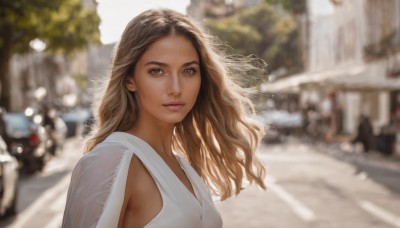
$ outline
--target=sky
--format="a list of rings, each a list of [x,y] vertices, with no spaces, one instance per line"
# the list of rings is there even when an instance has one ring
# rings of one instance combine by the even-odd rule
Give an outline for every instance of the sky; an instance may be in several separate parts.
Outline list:
[[[115,42],[119,40],[125,27],[130,20],[135,16],[148,9],[161,8],[168,8],[173,9],[179,12],[186,14],[186,8],[190,2],[190,0],[97,0],[98,4],[98,8],[97,9],[101,19],[100,29],[101,35],[101,40],[103,44],[107,44]]]
[[[311,17],[325,16],[330,15],[334,13],[334,6],[331,0],[310,0],[308,3],[310,8],[310,12]]]

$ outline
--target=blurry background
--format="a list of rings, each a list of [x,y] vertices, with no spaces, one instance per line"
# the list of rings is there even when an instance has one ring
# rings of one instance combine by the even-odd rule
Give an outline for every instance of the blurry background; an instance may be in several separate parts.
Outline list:
[[[265,124],[266,134],[257,154],[267,167],[267,192],[250,186],[239,196],[217,204],[227,227],[400,227],[400,0],[167,0],[149,1],[127,0],[0,0],[0,135],[0,227],[60,227],[71,170],[82,155],[82,139],[88,133],[93,118],[90,108],[95,80],[107,73],[114,47],[127,23],[136,15],[149,8],[168,7],[191,16],[227,45],[226,51],[233,54],[254,55],[267,63],[268,78],[254,76],[246,80],[245,86],[258,88],[259,93],[253,97],[259,119]]]

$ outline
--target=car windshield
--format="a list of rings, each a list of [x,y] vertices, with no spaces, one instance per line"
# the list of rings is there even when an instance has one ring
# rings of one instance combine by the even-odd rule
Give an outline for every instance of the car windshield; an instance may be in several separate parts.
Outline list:
[[[7,113],[5,116],[5,117],[7,124],[7,132],[9,133],[17,131],[21,131],[26,132],[24,131],[29,131],[31,126],[31,123],[27,117],[22,113],[21,114],[17,113],[13,114]]]
[[[63,114],[61,116],[64,121],[68,121],[83,122],[90,117],[90,111],[85,109],[79,109],[75,110],[72,110]]]

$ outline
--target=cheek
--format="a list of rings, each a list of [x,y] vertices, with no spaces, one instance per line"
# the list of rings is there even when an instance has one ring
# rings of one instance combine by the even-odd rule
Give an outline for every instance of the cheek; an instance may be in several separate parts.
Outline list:
[[[136,94],[136,98],[143,104],[151,104],[155,102],[158,99],[159,95],[154,91],[158,91],[158,90],[154,88],[150,88],[146,89],[147,88],[142,88],[142,89],[137,91]]]
[[[200,90],[201,84],[200,78],[197,82],[190,84],[189,88],[188,89],[189,92],[192,98],[195,99],[197,98]]]
[[[142,100],[142,102],[145,102],[145,100],[149,102],[156,99],[160,96],[160,91],[162,91],[162,89],[160,86],[160,84],[155,81],[147,80],[143,79],[139,81],[137,81],[137,86],[136,95],[138,99]]]
[[[200,90],[200,89],[202,82],[201,77],[197,78],[197,79],[195,83],[193,83],[193,88],[192,88],[197,94]]]

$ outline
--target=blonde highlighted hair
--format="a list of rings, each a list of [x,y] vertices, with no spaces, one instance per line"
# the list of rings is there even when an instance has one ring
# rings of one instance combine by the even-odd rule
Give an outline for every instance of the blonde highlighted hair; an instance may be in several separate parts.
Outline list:
[[[249,63],[249,59],[232,57],[223,55],[213,37],[208,35],[201,27],[188,17],[171,10],[162,9],[160,10],[150,10],[142,13],[130,21],[123,34],[114,55],[108,78],[105,82],[99,98],[95,99],[94,108],[96,128],[91,134],[87,141],[85,151],[87,153],[114,131],[128,131],[135,123],[138,112],[138,106],[134,97],[126,88],[126,80],[132,73],[136,64],[149,46],[159,39],[173,33],[184,36],[190,40],[197,51],[200,59],[201,85],[196,103],[193,108],[183,120],[175,125],[172,147],[183,154],[206,183],[213,193],[220,196],[222,200],[240,192],[243,187],[241,182],[244,178],[264,188],[265,168],[255,155],[256,150],[264,131],[263,126],[250,118],[254,111],[252,104],[248,96],[248,90],[243,88],[235,80],[253,76],[248,73],[253,73],[260,69]]]

